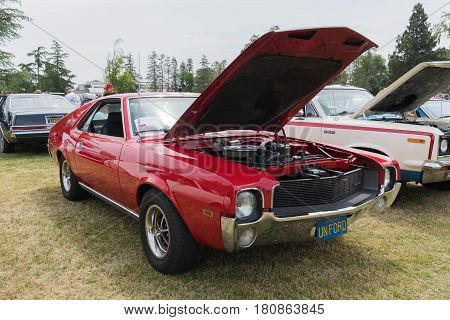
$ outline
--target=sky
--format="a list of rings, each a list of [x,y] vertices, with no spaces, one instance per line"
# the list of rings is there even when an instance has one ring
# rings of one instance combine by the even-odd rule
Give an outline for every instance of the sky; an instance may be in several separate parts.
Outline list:
[[[106,59],[112,50],[114,41],[119,38],[124,41],[121,46],[124,52],[134,54],[137,66],[140,54],[141,74],[145,74],[146,57],[153,51],[175,57],[180,60],[192,57],[197,64],[202,54],[206,55],[210,61],[226,59],[229,63],[236,57],[252,34],[264,34],[272,25],[279,25],[281,30],[295,29],[324,26],[347,26],[362,34],[381,46],[404,31],[416,0],[376,0],[372,1],[330,0],[274,0],[270,1],[258,0],[143,0],[22,0],[20,8],[25,14],[33,19],[33,23],[24,23],[24,28],[20,31],[21,37],[7,45],[5,49],[15,55],[15,62],[32,62],[26,54],[39,46],[50,47],[53,39],[50,34],[80,53],[78,54],[67,47],[63,48],[69,55],[66,66],[76,74],[75,83],[82,83],[93,79],[103,80],[102,68],[106,66]],[[445,5],[447,5],[428,19],[433,24],[439,21],[444,11],[450,11],[450,0],[422,0],[426,13],[430,13]],[[395,40],[379,52],[385,56],[392,52],[395,46]],[[449,47],[449,41],[440,44]]]

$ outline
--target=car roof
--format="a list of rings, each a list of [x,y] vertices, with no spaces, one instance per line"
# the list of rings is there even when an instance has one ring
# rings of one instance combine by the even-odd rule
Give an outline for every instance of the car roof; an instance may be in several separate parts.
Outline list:
[[[329,85],[323,88],[325,89],[322,90],[352,90],[367,91],[366,89],[359,87],[352,86],[348,85],[344,85],[337,84],[333,85]]]
[[[110,95],[104,97],[102,97],[106,99],[111,98],[134,98],[141,97],[139,98],[154,97],[187,97],[196,98],[200,95],[199,93],[179,92],[146,92],[142,93],[126,93]]]
[[[40,94],[25,93],[21,94],[12,94],[8,95],[8,97],[13,98],[17,98],[34,97],[48,97],[48,96],[64,98],[63,96],[58,95],[44,94]]]

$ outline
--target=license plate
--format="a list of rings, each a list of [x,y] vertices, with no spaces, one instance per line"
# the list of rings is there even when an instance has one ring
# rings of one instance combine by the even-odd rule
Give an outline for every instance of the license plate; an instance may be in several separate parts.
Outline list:
[[[323,220],[318,222],[316,226],[315,237],[318,242],[328,240],[332,238],[337,237],[348,232],[347,216],[343,216],[338,218],[330,220]]]
[[[47,123],[47,124],[52,125],[57,123],[62,117],[46,117]]]

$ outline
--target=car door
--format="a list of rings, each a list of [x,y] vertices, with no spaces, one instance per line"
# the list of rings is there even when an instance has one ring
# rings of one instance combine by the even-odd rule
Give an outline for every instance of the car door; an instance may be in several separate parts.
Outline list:
[[[299,139],[316,142],[321,142],[322,138],[322,129],[321,129],[323,121],[316,109],[314,105],[310,102],[300,110],[298,114],[289,122],[285,129],[287,136]]]
[[[117,98],[113,99],[101,100],[93,107],[93,111],[81,128],[82,132],[78,139],[75,149],[75,158],[78,175],[84,184],[102,195],[121,203],[121,191],[118,172],[121,151],[125,142],[123,126],[123,117],[121,100]]]

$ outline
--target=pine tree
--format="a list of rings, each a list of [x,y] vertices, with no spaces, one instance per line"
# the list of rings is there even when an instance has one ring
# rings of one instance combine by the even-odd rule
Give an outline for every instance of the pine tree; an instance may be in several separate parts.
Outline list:
[[[154,92],[158,91],[158,82],[157,65],[157,61],[158,57],[157,53],[154,51],[148,56],[147,67],[147,72],[146,77],[149,84],[149,89]]]
[[[73,84],[72,80],[74,76],[71,71],[67,69],[65,64],[65,60],[68,56],[68,54],[63,52],[61,45],[56,41],[54,40],[50,51],[48,60],[44,63],[45,67],[44,69],[44,73],[42,77],[42,87],[49,91],[63,92],[65,87],[74,85]]]
[[[211,68],[207,58],[204,54],[201,58],[200,63],[200,67],[196,72],[196,74],[194,80],[194,91],[197,92],[202,92],[212,81],[215,78],[213,69]]]
[[[157,91],[164,91],[165,77],[164,66],[165,56],[164,54],[160,54],[158,57],[156,67],[157,73],[158,87]]]
[[[178,71],[178,64],[176,58],[172,58],[171,63],[171,84],[170,82],[171,91],[177,92],[179,91],[179,87],[178,78],[179,78]]]
[[[44,67],[46,59],[47,59],[48,53],[45,48],[46,47],[40,46],[39,47],[32,51],[26,54],[28,55],[26,56],[33,57],[34,62],[30,64],[30,66],[33,70],[36,76],[36,88],[39,89],[41,88],[40,81],[41,73]]]
[[[165,87],[167,91],[171,91],[170,85],[171,79],[171,65],[172,67],[171,58],[168,56],[166,56],[164,62],[164,72],[165,76],[164,77],[164,81]]]
[[[256,41],[260,36],[259,34],[253,34],[250,38],[248,42],[244,45],[244,48],[240,51],[242,52],[249,47],[252,43]],[[269,30],[269,32],[276,31],[277,31],[281,28],[277,25],[273,25]]]
[[[213,75],[215,79],[226,67],[227,63],[227,61],[226,60],[221,60],[223,61],[214,61],[211,66],[213,71]]]
[[[416,65],[424,61],[441,60],[448,58],[449,53],[447,49],[441,48],[436,49],[439,41],[438,36],[432,32],[431,24],[427,21],[428,17],[425,12],[422,4],[419,3],[414,6],[412,15],[410,17],[408,26],[401,36],[397,37],[395,52],[389,56],[389,64],[390,82],[394,81]]]

